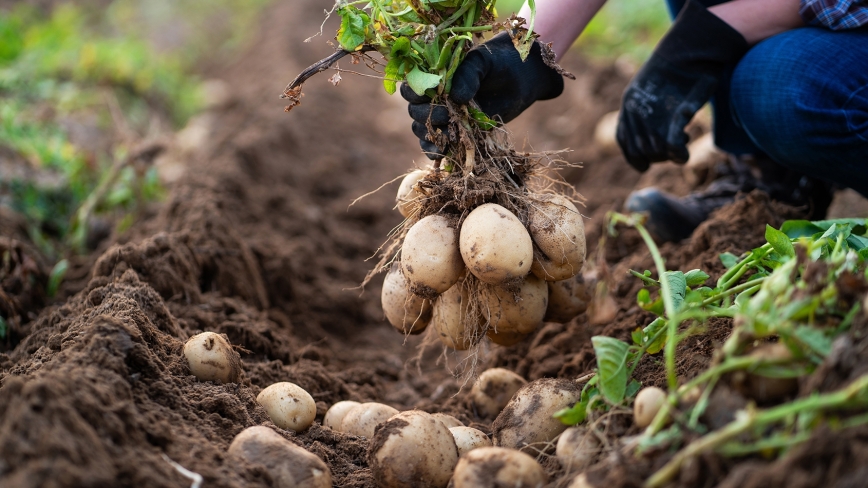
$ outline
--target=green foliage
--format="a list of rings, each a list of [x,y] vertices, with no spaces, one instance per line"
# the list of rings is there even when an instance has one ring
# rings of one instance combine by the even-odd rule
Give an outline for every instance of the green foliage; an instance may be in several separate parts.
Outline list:
[[[592,342],[595,352],[598,368],[599,386],[602,394],[613,404],[620,404],[624,399],[627,383],[627,361],[629,346],[620,340],[604,336],[594,336]]]

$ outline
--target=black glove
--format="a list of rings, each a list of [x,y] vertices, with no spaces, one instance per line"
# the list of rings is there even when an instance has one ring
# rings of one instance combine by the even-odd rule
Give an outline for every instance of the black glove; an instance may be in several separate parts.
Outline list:
[[[535,41],[526,60],[522,61],[508,33],[502,33],[470,51],[455,73],[449,95],[453,102],[463,105],[474,99],[485,114],[494,119],[507,123],[536,101],[554,98],[561,94],[564,86],[563,77],[543,62],[540,45]],[[433,128],[445,131],[449,120],[448,113],[444,106],[431,105],[430,97],[418,95],[404,83],[401,88],[401,94],[409,103],[409,113],[414,120],[412,130],[420,140],[420,144],[430,159],[438,159],[444,156],[434,143],[427,140],[428,131],[425,124],[430,116]]]
[[[688,0],[669,31],[660,42],[652,55],[628,86],[624,94],[617,130],[617,140],[628,162],[639,171],[647,170],[650,163],[669,160],[683,164],[690,157],[687,148],[688,136],[683,130],[697,111],[711,98],[726,67],[738,61],[748,50],[747,42],[741,34],[694,0]]]

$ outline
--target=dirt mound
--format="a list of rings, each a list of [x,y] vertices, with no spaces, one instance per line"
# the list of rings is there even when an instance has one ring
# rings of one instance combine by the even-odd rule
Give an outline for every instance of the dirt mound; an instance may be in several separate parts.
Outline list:
[[[276,380],[296,382],[317,400],[318,422],[330,404],[340,400],[381,401],[402,409],[416,408],[453,414],[467,424],[489,432],[492,419],[479,416],[467,399],[468,389],[445,368],[466,358],[432,348],[416,353],[422,337],[403,338],[384,322],[379,303],[379,279],[365,291],[358,289],[381,242],[401,218],[392,208],[396,184],[351,206],[353,200],[425,161],[410,133],[405,103],[385,95],[378,83],[345,74],[341,87],[310,81],[302,105],[286,116],[276,96],[286,80],[331,50],[323,41],[301,42],[317,29],[326,0],[304,0],[274,5],[262,19],[259,39],[239,59],[208,74],[227,80],[233,99],[196,120],[208,135],[193,152],[170,149],[163,163],[186,171],[156,212],[98,254],[77,261],[56,302],[45,308],[46,265],[13,217],[0,212],[0,249],[13,257],[2,263],[0,307],[4,316],[18,316],[0,353],[0,484],[7,486],[182,486],[189,483],[162,455],[203,476],[207,486],[272,486],[265,469],[225,454],[233,437],[249,425],[272,425],[254,396]],[[686,192],[690,187],[675,181],[682,169],[669,165],[659,166],[650,177],[633,172],[619,156],[592,143],[597,118],[616,108],[627,74],[572,58],[565,67],[580,76],[558,101],[537,104],[511,128],[520,142],[525,132],[535,150],[575,148],[567,159],[586,165],[565,175],[587,197],[588,235],[591,246],[603,236],[605,212],[617,208],[634,187],[662,181],[671,191]],[[617,237],[607,237],[596,251],[595,274],[607,281],[618,312],[615,321],[594,324],[586,313],[566,324],[549,323],[514,348],[484,348],[481,367],[504,366],[530,380],[545,377],[573,378],[594,368],[590,336],[604,333],[623,339],[653,318],[635,304],[639,283],[626,272],[652,268],[651,259],[635,233],[626,229]],[[764,226],[803,214],[754,192],[718,212],[687,241],[661,247],[670,268],[703,268],[715,278],[724,270],[717,256],[722,252],[740,253],[761,243]],[[366,459],[367,440],[320,427],[318,423],[303,433],[279,432],[327,461],[337,486],[374,487]],[[199,382],[190,374],[180,352],[187,337],[205,330],[226,334],[240,350],[245,371],[239,384],[220,385]],[[834,446],[829,433],[797,452],[806,459],[819,451],[838,463],[821,472],[845,482],[857,479],[865,433],[855,430],[846,446]],[[727,336],[730,324],[722,320],[712,323],[707,333],[683,342],[679,374],[688,377],[708,362],[712,348]],[[722,466],[707,479],[758,486],[757,478],[776,482],[792,475],[785,459],[766,473],[758,465]],[[661,361],[651,356],[637,370],[646,384],[663,384]],[[609,481],[613,486],[629,486],[652,468],[639,462]],[[544,460],[555,487],[565,484],[555,460]],[[802,468],[818,474],[821,456]]]

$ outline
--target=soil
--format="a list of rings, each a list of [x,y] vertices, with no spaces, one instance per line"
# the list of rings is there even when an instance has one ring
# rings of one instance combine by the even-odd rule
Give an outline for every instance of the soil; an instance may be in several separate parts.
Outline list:
[[[22,487],[122,486],[186,486],[191,483],[165,457],[204,477],[205,487],[274,486],[264,467],[226,454],[233,437],[247,427],[265,424],[326,461],[337,487],[375,487],[367,459],[368,440],[320,427],[327,407],[340,400],[379,401],[398,408],[447,413],[488,433],[493,419],[479,416],[468,399],[467,368],[505,367],[530,380],[546,377],[573,379],[595,368],[590,336],[604,334],[628,340],[630,332],[653,318],[634,302],[640,283],[626,271],[652,269],[651,258],[635,231],[604,238],[604,213],[619,208],[632,189],[655,184],[681,195],[692,189],[679,166],[662,163],[643,175],[633,171],[617,153],[594,143],[593,132],[598,118],[616,108],[630,71],[569,56],[563,65],[578,77],[558,100],[538,103],[511,126],[516,141],[538,150],[572,148],[566,159],[585,166],[563,174],[585,198],[590,272],[606,282],[616,315],[606,322],[587,312],[565,324],[548,323],[515,347],[486,346],[476,355],[445,353],[437,347],[423,347],[424,337],[399,335],[382,317],[378,278],[364,289],[359,288],[388,232],[402,221],[393,207],[397,182],[351,206],[354,199],[426,162],[412,135],[404,101],[386,95],[378,82],[344,73],[340,87],[316,78],[306,84],[302,105],[285,115],[278,97],[283,85],[308,65],[332,52],[323,37],[302,42],[317,30],[328,0],[299,0],[274,4],[262,17],[257,39],[236,60],[210,69],[207,75],[225,81],[232,95],[190,122],[208,135],[192,146],[177,139],[157,163],[164,175],[173,175],[168,197],[125,234],[112,236],[91,255],[74,260],[67,279],[53,299],[46,294],[48,267],[13,214],[0,213],[0,248],[14,257],[2,270],[2,314],[16,317],[0,350],[0,485]],[[819,430],[813,439],[780,461],[701,459],[682,473],[682,486],[857,486],[863,478],[868,454],[868,432],[858,428],[845,434]],[[804,215],[806,210],[782,206],[757,191],[714,213],[688,240],[660,248],[671,269],[703,268],[715,280],[723,270],[717,255],[724,252],[740,253],[762,244],[765,225]],[[199,382],[191,375],[181,353],[185,339],[204,330],[225,334],[242,355],[243,373],[238,384]],[[317,402],[317,422],[302,434],[278,429],[254,399],[261,389],[277,381],[290,381],[310,392]],[[726,339],[731,324],[721,319],[681,345],[678,373],[686,379],[707,365],[714,347]],[[594,486],[637,486],[665,456],[656,460],[608,459],[587,474]],[[828,369],[844,379],[865,351],[848,343]],[[664,385],[661,359],[651,356],[636,372],[644,384]],[[564,486],[570,481],[551,456],[541,456],[553,486]],[[331,20],[323,32],[335,31]]]

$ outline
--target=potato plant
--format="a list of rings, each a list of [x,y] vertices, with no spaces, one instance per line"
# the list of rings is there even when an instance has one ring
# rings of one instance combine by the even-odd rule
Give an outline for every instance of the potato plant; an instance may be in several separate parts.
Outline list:
[[[602,417],[607,410],[622,409],[633,400],[635,425],[645,430],[631,445],[638,455],[662,449],[677,450],[676,454],[644,483],[649,487],[667,486],[690,460],[710,452],[735,458],[760,453],[766,457],[778,455],[807,440],[818,426],[839,429],[868,424],[868,417],[858,414],[868,406],[868,375],[856,373],[839,387],[821,391],[799,391],[799,385],[810,384],[811,375],[834,360],[833,350],[851,344],[854,323],[864,324],[863,300],[868,284],[868,219],[846,219],[816,222],[787,221],[780,230],[766,226],[766,244],[739,257],[726,253],[719,257],[727,269],[713,285],[706,285],[709,275],[697,269],[687,272],[666,270],[661,254],[642,224],[642,217],[614,214],[610,221],[636,227],[648,246],[658,272],[656,280],[650,271],[632,273],[646,285],[637,295],[637,304],[658,317],[632,333],[632,345],[610,337],[593,337],[598,371],[586,381],[577,404],[556,414],[565,424],[577,424]],[[676,373],[676,346],[687,337],[703,332],[702,323],[712,318],[731,318],[734,326],[728,339],[718,348],[708,368],[687,381],[680,381]],[[667,374],[667,389],[644,388],[630,377],[645,354],[662,354]],[[748,404],[720,423],[705,415],[711,411],[712,393],[743,396]]]
[[[340,17],[336,53],[308,68],[287,86],[282,97],[289,101],[287,111],[299,104],[303,82],[347,56],[381,73],[385,90],[392,95],[400,82],[448,110],[451,121],[445,133],[430,126],[428,136],[445,156],[430,167],[409,172],[402,181],[396,197],[396,207],[405,220],[384,245],[380,261],[365,280],[365,284],[378,272],[389,271],[383,291],[383,304],[388,321],[405,334],[421,332],[428,322],[422,299],[433,302],[432,333],[450,348],[462,350],[476,347],[487,335],[496,344],[511,345],[521,341],[541,325],[548,311],[548,283],[572,279],[580,272],[586,255],[582,216],[569,198],[558,193],[558,182],[542,173],[556,161],[551,154],[532,154],[515,151],[508,133],[471,101],[467,106],[455,104],[449,97],[453,75],[469,50],[483,41],[483,33],[507,32],[523,60],[537,37],[533,32],[533,20],[513,16],[502,22],[495,21],[495,0],[383,0],[361,1],[338,0],[331,13]],[[564,306],[563,294],[551,316],[568,321],[581,307]],[[555,64],[550,46],[542,46],[544,60],[565,77],[569,75]],[[395,262],[406,283],[395,276]]]

